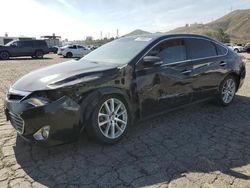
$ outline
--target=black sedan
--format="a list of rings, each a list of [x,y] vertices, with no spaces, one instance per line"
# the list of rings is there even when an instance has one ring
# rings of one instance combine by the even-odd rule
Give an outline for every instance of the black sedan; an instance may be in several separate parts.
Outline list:
[[[246,74],[245,65],[242,61],[241,57],[219,42],[204,36],[189,34],[171,34],[167,35],[149,35],[126,37],[119,39],[102,46],[81,59],[54,65],[29,73],[12,85],[7,94],[5,105],[6,116],[21,137],[28,141],[48,145],[54,145],[72,141],[78,138],[84,129],[93,138],[106,143],[114,143],[120,140],[131,126],[138,120],[151,117],[155,115],[164,113],[186,105],[212,99],[222,106],[228,106],[233,100],[237,91],[242,85]]]

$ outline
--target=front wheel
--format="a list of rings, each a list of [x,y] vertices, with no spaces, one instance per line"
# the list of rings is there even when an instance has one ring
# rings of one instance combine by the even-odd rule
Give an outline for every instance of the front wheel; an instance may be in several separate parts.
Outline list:
[[[87,126],[87,133],[91,136],[104,143],[107,143],[112,144],[120,140],[126,133],[128,129],[130,119],[129,110],[127,105],[125,101],[120,97],[111,95],[105,97],[99,101],[99,103],[94,111],[92,115],[91,122],[89,126]]]
[[[217,97],[217,103],[222,106],[227,106],[232,103],[233,100],[235,96],[237,89],[237,83],[235,77],[231,76],[227,76],[222,82],[220,86],[220,92],[218,96]]]
[[[0,59],[4,60],[8,60],[9,58],[10,57],[8,52],[2,51],[4,52],[0,52]]]

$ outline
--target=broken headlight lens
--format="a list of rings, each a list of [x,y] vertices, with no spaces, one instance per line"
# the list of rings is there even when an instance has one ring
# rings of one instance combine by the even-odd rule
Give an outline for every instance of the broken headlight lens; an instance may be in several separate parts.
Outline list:
[[[49,103],[49,99],[43,98],[30,98],[26,100],[28,101],[27,102],[32,105],[36,107],[43,106]]]
[[[35,92],[25,101],[32,105],[36,107],[43,106],[51,102],[52,102],[56,101],[64,96],[65,96],[63,92],[52,90],[54,91],[50,90],[52,91],[43,91]]]

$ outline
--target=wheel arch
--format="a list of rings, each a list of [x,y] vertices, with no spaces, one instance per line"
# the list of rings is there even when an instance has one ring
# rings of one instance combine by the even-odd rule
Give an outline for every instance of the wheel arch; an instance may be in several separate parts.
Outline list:
[[[9,57],[11,57],[11,53],[7,50],[1,50],[0,53],[5,52],[9,54]]]
[[[129,109],[131,120],[131,122],[133,122],[135,118],[133,111],[134,111],[133,103],[132,102],[131,97],[127,91],[126,89],[113,87],[103,87],[105,88],[100,88],[89,92],[86,94],[84,94],[83,98],[80,102],[81,108],[81,114],[83,115],[82,124],[82,129],[90,123],[91,116],[95,108],[98,104],[101,98],[102,98],[105,96],[112,95],[116,95],[124,100]]]
[[[74,57],[74,53],[71,51],[67,51],[65,54],[67,58],[69,53],[70,55],[71,53],[72,57]]]
[[[236,72],[229,72],[223,79],[220,83],[221,83],[229,76],[233,76],[236,80],[237,84],[237,88],[236,93],[238,91],[240,83],[240,75]]]

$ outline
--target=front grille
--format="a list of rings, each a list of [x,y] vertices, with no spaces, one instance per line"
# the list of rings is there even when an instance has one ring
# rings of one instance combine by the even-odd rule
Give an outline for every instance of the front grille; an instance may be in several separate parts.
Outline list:
[[[10,88],[7,94],[7,99],[11,101],[20,101],[24,99],[26,97],[31,94],[31,92],[23,91],[16,90],[11,87]]]
[[[18,133],[23,134],[24,130],[24,122],[22,118],[21,119],[20,115],[10,112],[9,111],[9,115],[10,121],[12,125],[17,131]]]
[[[14,94],[8,94],[7,96],[9,100],[18,100],[18,101],[22,100],[25,96]]]

